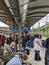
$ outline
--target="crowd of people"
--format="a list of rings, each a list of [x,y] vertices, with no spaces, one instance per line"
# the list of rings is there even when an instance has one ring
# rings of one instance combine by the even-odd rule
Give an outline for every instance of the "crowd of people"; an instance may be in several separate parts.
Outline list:
[[[49,65],[49,60],[48,59],[49,58],[49,44],[48,43],[49,43],[49,38],[47,38],[46,40],[42,40],[42,36],[38,34],[35,35],[33,33],[29,32],[26,31],[26,32],[24,32],[22,33],[22,42],[21,42],[21,45],[22,45],[21,51],[19,51],[20,49],[19,48],[20,47],[18,43],[18,34],[15,34],[15,39],[13,39],[12,34],[9,34],[9,36],[7,37],[5,36],[5,34],[2,34],[0,35],[0,64],[2,63],[3,64],[4,63],[4,65],[14,65],[15,64],[15,65],[22,65],[25,59],[25,57],[26,57],[27,60],[27,55],[29,55],[30,54],[30,50],[31,48],[34,49],[34,52],[35,52],[35,56],[34,58],[36,61],[41,61],[41,57],[40,57],[40,51],[42,47],[43,49],[46,48],[46,55],[45,55],[45,65]],[[5,61],[6,56],[8,55],[8,57],[10,56],[10,59],[9,58],[7,62]],[[20,54],[16,52],[24,52],[22,54]],[[26,65],[29,65],[29,64],[31,65],[31,64],[26,62]],[[24,57],[24,56],[26,56]],[[3,59],[1,60],[1,59]],[[22,60],[23,60],[23,61]]]

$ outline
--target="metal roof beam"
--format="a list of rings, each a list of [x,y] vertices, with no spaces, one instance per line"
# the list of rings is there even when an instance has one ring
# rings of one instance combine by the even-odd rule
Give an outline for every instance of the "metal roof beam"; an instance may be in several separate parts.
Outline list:
[[[48,4],[47,6],[40,6],[32,7],[28,8],[28,11],[31,11],[37,9],[45,8],[49,8]]]
[[[26,19],[36,17],[34,18],[39,17],[45,17],[43,16],[26,16]]]
[[[0,20],[6,19],[7,20],[11,20],[8,18],[4,17],[0,17]]]
[[[44,13],[48,14],[49,12],[42,11],[44,12],[37,12],[27,13],[27,15],[39,14],[41,13],[42,14]]]
[[[27,21],[34,20],[41,20],[39,19],[26,19]]]
[[[34,19],[43,18],[41,17],[35,17],[31,18],[25,18],[28,19]]]
[[[1,19],[5,19],[9,20],[9,18],[1,17],[0,18]]]
[[[5,0],[0,0],[0,5],[4,12],[8,15],[11,20],[15,20],[14,19],[9,10],[9,9],[4,1]]]
[[[0,12],[0,14],[6,15],[6,13]]]
[[[27,9],[27,12],[29,12],[33,10],[45,8],[49,8],[49,6],[37,6],[35,7],[31,7]],[[21,13],[24,14],[26,12]]]
[[[3,16],[5,15],[1,16],[0,14],[0,17],[3,17],[8,18],[8,16]]]
[[[32,26],[32,24],[38,22],[36,21],[32,21],[32,20],[29,22]]]
[[[22,22],[21,21],[20,9],[19,4],[19,0],[17,0],[17,3],[16,0],[15,1],[15,2],[17,9],[18,18],[18,22]]]
[[[8,8],[13,10],[17,10],[17,8],[9,7]]]
[[[29,4],[38,0],[30,0],[29,2],[21,5],[20,7],[22,7],[27,4]]]
[[[34,19],[32,20],[26,20],[29,21],[38,21],[40,19]]]

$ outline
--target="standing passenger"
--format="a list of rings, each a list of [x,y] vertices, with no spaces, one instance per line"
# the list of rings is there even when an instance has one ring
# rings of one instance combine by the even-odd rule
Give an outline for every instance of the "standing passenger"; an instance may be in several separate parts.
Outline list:
[[[11,33],[7,39],[7,44],[9,44],[10,45],[12,41],[12,35]]]
[[[18,39],[18,35],[16,34],[15,39],[16,47],[16,51],[17,49]]]
[[[29,39],[28,42],[30,48],[33,48],[34,47],[33,43],[34,39],[34,35],[30,32],[28,34]]]
[[[40,40],[38,35],[35,35],[34,44],[35,56],[35,60],[36,60],[40,61],[41,59],[40,54],[41,44],[41,40]]]

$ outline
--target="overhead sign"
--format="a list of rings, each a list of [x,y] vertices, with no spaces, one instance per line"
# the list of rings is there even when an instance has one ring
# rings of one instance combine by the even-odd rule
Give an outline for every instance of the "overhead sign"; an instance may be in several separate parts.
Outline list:
[[[21,23],[26,26],[28,25],[28,22],[25,20]]]
[[[5,24],[10,25],[10,20],[7,20],[5,23]]]
[[[30,29],[30,27],[24,27],[23,30],[29,31]]]
[[[13,29],[16,31],[19,29],[16,27]]]

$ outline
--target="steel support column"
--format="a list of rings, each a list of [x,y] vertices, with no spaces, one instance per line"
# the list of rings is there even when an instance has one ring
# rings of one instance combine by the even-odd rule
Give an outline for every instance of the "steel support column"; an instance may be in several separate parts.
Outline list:
[[[39,39],[40,37],[40,22],[38,22],[38,26],[39,30],[38,28]]]
[[[48,16],[46,16],[46,26],[48,23]],[[48,35],[48,28],[46,29],[47,33],[47,37]]]
[[[12,20],[10,26],[10,27],[13,39],[14,41],[15,38],[14,27]]]
[[[18,32],[18,42],[20,46],[19,48],[21,52],[22,44],[22,27],[21,23],[19,23],[18,28],[19,29]]]
[[[17,12],[18,12],[18,28],[19,30],[18,30],[18,43],[19,43],[19,48],[21,50],[21,46],[23,45],[21,43],[22,42],[22,25],[21,25],[20,7],[19,7],[19,0],[17,0],[17,3],[15,2],[17,4]],[[16,0],[15,0],[16,1]]]

